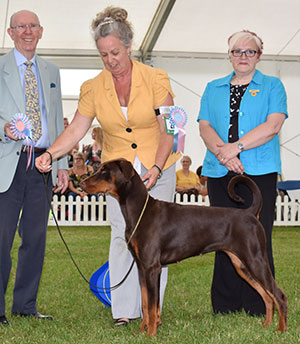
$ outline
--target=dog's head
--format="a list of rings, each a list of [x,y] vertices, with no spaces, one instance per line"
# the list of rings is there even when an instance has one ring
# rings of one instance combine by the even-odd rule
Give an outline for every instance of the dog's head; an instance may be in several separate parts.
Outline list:
[[[99,193],[108,193],[115,197],[119,200],[119,191],[120,187],[129,181],[136,173],[131,163],[124,159],[119,159],[115,160],[108,161],[100,165],[99,169],[91,176],[85,179],[80,183],[80,187],[86,192],[90,194]]]

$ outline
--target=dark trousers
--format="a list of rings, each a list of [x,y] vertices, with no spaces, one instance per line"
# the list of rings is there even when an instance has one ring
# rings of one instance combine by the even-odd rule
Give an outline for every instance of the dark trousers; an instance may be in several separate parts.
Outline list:
[[[14,290],[12,312],[29,313],[37,312],[36,301],[39,284],[43,266],[46,242],[46,235],[49,212],[49,207],[46,195],[46,188],[42,174],[35,167],[31,170],[31,165],[26,172],[27,154],[22,151],[18,164],[14,178],[10,187],[6,192],[0,194],[0,316],[5,314],[5,294],[11,269],[12,262],[10,254],[17,227],[21,240],[18,252],[18,260]],[[52,182],[51,175],[48,179],[47,191],[51,198]],[[36,157],[42,153],[35,153]]]
[[[246,282],[237,274],[229,258],[224,252],[218,251],[215,255],[215,259],[213,279],[211,291],[212,304],[214,313],[225,313],[244,310],[248,313],[254,315],[265,314],[265,306],[263,301],[259,294]],[[274,217],[276,197],[276,193],[277,173],[259,176],[249,176],[258,186],[262,194],[263,204],[259,219],[265,230],[267,241],[267,249],[270,266],[274,276],[274,265],[272,251],[272,232]],[[236,188],[236,192],[245,199],[245,204],[241,205],[236,203],[228,197],[227,187],[230,180],[235,174],[229,173],[222,178],[208,178],[208,193],[211,206],[215,206],[241,208],[246,208],[252,203],[252,196],[251,192],[246,185],[238,184]]]

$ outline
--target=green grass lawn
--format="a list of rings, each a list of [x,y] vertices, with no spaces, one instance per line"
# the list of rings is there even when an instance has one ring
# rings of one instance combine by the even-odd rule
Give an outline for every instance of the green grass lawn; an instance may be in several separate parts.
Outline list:
[[[54,322],[10,316],[13,284],[19,239],[15,240],[12,255],[14,263],[8,290],[6,294],[7,316],[10,323],[8,327],[0,326],[0,343],[102,343],[134,344],[139,343],[211,343],[246,343],[300,344],[300,228],[278,227],[274,229],[273,242],[277,282],[287,295],[289,304],[288,317],[288,331],[284,333],[277,332],[278,315],[276,310],[272,325],[266,328],[261,326],[263,318],[246,316],[245,313],[213,316],[210,299],[210,287],[212,276],[214,254],[208,254],[202,257],[195,257],[169,266],[169,279],[164,304],[162,318],[163,324],[159,327],[157,337],[148,338],[138,332],[141,320],[135,320],[126,328],[113,329],[110,308],[105,307],[91,292],[88,285],[81,277],[74,266],[55,228],[51,227],[48,232],[47,250],[44,269],[38,297],[38,307],[40,312],[54,316]],[[106,227],[61,227],[64,237],[83,274],[89,279],[93,272],[107,261],[110,236],[110,229]]]

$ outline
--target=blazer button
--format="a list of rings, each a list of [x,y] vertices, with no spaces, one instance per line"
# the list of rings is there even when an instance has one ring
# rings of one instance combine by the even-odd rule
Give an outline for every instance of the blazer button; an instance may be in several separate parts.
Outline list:
[[[130,146],[134,149],[138,148],[137,147],[137,144],[134,143]]]
[[[126,130],[128,133],[132,132],[132,129],[130,128],[126,128]]]

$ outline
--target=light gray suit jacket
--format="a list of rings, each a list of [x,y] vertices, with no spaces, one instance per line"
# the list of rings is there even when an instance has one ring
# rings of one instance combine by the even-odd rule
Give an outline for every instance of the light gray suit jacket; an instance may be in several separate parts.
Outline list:
[[[16,113],[25,113],[25,107],[24,94],[17,65],[15,59],[13,50],[7,54],[0,57],[0,192],[5,192],[10,186],[14,177],[21,150],[22,140],[17,141],[11,140],[7,141],[4,135],[4,126],[6,122],[10,122]],[[64,129],[60,79],[59,70],[57,66],[37,56],[36,60],[41,80],[46,110],[47,116],[47,122],[50,140],[51,145],[57,137]],[[57,161],[53,162],[52,177],[53,185],[57,184],[57,169],[68,169],[67,158],[63,157]]]

